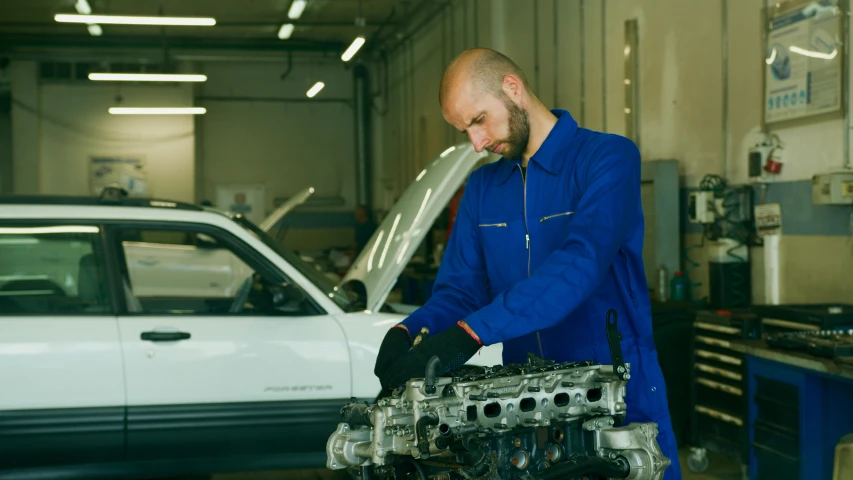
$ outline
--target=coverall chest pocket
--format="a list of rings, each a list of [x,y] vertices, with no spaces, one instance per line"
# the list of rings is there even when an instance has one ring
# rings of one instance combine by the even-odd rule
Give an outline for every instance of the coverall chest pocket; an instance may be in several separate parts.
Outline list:
[[[504,217],[495,218],[482,218],[478,223],[478,232],[490,280],[497,291],[501,291],[505,287],[522,277],[516,278],[520,275],[526,276],[527,257],[526,248],[527,234],[523,218],[511,220]]]
[[[558,209],[554,212],[539,216],[537,220],[537,225],[538,229],[545,240],[549,250],[556,248],[564,241],[569,234],[572,221],[575,212],[567,208],[565,209]]]

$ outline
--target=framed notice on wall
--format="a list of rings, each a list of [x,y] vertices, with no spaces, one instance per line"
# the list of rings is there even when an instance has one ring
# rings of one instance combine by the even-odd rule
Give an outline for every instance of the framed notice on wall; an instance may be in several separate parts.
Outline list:
[[[816,115],[842,111],[842,85],[844,62],[842,13],[835,0],[817,0],[805,3],[801,2],[795,7],[783,5],[776,9],[768,9],[768,23],[769,29],[766,33],[765,57],[764,115],[766,124],[804,118]]]
[[[233,214],[240,214],[257,224],[261,223],[266,216],[265,210],[266,204],[266,190],[264,185],[227,185],[227,186],[216,186],[216,207]]]
[[[127,192],[129,196],[144,197],[149,196],[148,178],[144,158],[101,156],[91,156],[90,161],[90,187],[92,194],[99,196],[104,187],[114,185],[122,186]]]

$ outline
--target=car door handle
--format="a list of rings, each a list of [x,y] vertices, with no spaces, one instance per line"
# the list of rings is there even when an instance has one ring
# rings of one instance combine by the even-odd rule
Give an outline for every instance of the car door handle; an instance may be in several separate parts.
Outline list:
[[[141,339],[145,341],[159,342],[187,340],[191,338],[191,334],[186,332],[166,332],[150,331],[141,333]]]

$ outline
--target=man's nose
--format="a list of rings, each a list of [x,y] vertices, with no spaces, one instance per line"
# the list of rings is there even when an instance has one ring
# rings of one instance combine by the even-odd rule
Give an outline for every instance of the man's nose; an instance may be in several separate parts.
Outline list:
[[[469,132],[468,135],[471,142],[474,147],[476,152],[479,153],[483,151],[488,145],[488,137],[474,133]]]

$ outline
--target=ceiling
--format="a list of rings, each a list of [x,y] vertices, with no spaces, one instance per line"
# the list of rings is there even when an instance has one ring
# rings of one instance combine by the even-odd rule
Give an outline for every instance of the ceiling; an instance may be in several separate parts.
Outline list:
[[[96,51],[155,49],[291,51],[321,51],[339,54],[359,35],[366,37],[370,46],[391,38],[405,25],[412,22],[426,4],[442,4],[434,0],[310,0],[300,19],[291,22],[287,16],[292,0],[88,0],[93,15],[188,16],[215,17],[216,25],[212,27],[177,27],[102,25],[103,36],[92,37],[84,24],[66,24],[54,22],[54,14],[75,12],[75,0],[1,0],[0,5],[0,53],[55,52],[71,48]],[[276,34],[283,23],[294,23],[296,27],[290,39],[281,41]],[[355,25],[357,17],[364,17],[364,27]]]

